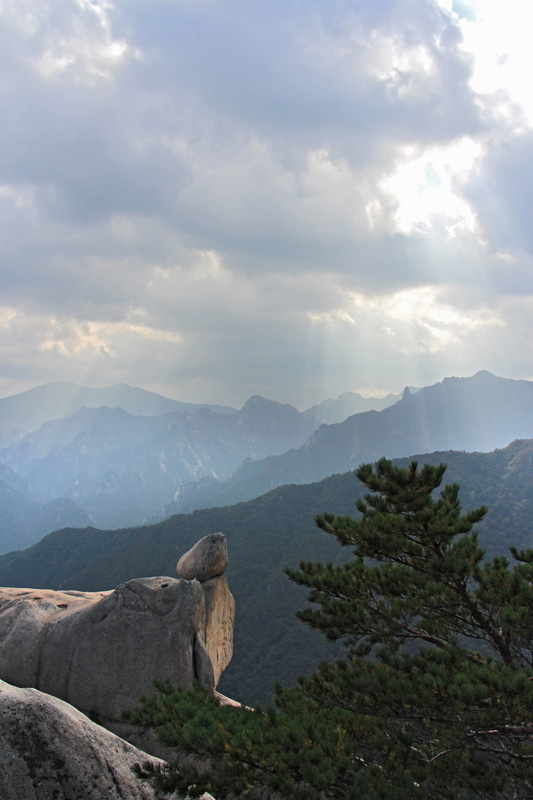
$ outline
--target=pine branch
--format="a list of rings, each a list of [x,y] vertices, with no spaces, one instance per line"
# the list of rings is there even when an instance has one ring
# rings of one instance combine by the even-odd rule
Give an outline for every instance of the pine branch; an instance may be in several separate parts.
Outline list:
[[[464,603],[470,612],[472,616],[480,626],[488,635],[505,663],[510,666],[515,662],[507,639],[490,621],[483,613],[469,592],[467,587],[465,581],[459,581],[454,584]]]

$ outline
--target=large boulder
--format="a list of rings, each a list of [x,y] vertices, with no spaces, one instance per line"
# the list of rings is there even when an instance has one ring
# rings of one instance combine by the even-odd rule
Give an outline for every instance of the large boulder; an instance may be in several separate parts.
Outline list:
[[[228,565],[228,557],[226,537],[220,532],[203,537],[186,553],[178,560],[176,570],[179,577],[188,580],[196,579],[203,582],[223,574]]]
[[[160,797],[151,786],[137,779],[132,771],[133,764],[159,761],[135,748],[90,720],[67,703],[32,689],[20,689],[0,681],[0,797],[4,800],[111,800],[155,800]]]
[[[109,592],[87,593],[5,588],[0,590],[0,678],[18,686],[33,687],[63,699],[107,725],[109,720],[120,720],[122,709],[136,704],[141,694],[153,693],[153,678],[166,679],[183,688],[191,688],[195,678],[212,690],[231,658],[234,611],[234,603],[224,578],[214,578],[204,590],[200,582],[157,577],[132,580]]]

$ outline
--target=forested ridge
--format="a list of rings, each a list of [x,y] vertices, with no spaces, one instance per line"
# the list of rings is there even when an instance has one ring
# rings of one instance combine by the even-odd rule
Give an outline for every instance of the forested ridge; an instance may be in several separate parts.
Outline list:
[[[323,658],[331,656],[331,647],[321,635],[305,629],[293,615],[305,602],[305,591],[285,578],[284,567],[296,567],[300,560],[340,562],[345,556],[332,539],[314,526],[314,515],[327,511],[341,515],[354,513],[354,501],[361,497],[364,489],[352,473],[330,477],[315,484],[281,487],[252,501],[229,507],[199,511],[173,517],[157,525],[114,531],[99,531],[93,528],[57,531],[27,550],[0,557],[0,585],[89,590],[108,589],[134,577],[150,575],[174,575],[177,559],[202,536],[220,530],[227,536],[230,558],[227,577],[236,601],[235,647],[233,661],[221,681],[221,691],[251,705],[270,699],[274,677],[290,684],[298,674],[308,672]],[[419,463],[447,463],[446,482],[459,482],[464,510],[487,504],[488,513],[478,527],[481,544],[489,556],[507,553],[511,544],[523,549],[533,544],[533,440],[520,440],[492,453],[441,452],[417,456]],[[411,459],[394,460],[395,465],[406,466]]]
[[[308,591],[309,604],[296,615],[306,625],[343,646],[342,658],[323,662],[308,676],[298,678],[296,688],[276,684],[275,705],[262,709],[224,707],[201,686],[193,693],[156,681],[157,691],[124,714],[145,728],[153,728],[160,741],[192,759],[136,768],[137,774],[166,793],[176,790],[197,798],[206,790],[222,800],[253,795],[305,800],[530,800],[533,790],[533,548],[510,548],[510,557],[486,558],[476,529],[489,511],[485,505],[463,512],[458,482],[441,486],[447,465],[419,465],[415,459],[404,469],[383,458],[374,465],[364,463],[355,473],[368,492],[355,503],[359,516],[318,514],[315,524],[351,555],[341,566],[305,560],[285,574]]]

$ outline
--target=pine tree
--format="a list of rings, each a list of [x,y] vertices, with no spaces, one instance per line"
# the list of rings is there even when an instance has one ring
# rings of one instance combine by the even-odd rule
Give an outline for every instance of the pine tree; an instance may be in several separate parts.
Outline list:
[[[521,553],[511,547],[514,563],[501,556],[485,562],[474,526],[487,514],[484,506],[462,515],[457,485],[448,485],[434,498],[445,471],[445,465],[399,469],[383,458],[375,466],[361,465],[356,475],[370,491],[357,505],[359,519],[325,514],[316,518],[318,526],[353,551],[353,558],[343,566],[302,562],[298,570],[285,570],[293,581],[308,588],[312,605],[297,614],[303,622],[345,645],[345,657],[333,663],[324,663],[294,688],[276,687],[275,708],[249,710],[222,706],[199,687],[192,694],[161,685],[159,695],[143,701],[131,717],[145,726],[155,727],[162,741],[196,757],[189,766],[139,771],[167,790],[176,789],[193,797],[209,790],[216,798],[256,796],[259,790],[289,798],[360,800],[520,798],[533,798],[533,549]]]

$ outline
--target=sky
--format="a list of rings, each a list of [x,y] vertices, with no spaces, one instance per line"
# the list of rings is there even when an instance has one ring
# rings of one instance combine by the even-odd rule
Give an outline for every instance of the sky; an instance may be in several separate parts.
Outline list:
[[[91,387],[125,382],[186,401],[241,405],[254,393],[303,408],[350,390],[377,395],[487,370],[504,377],[533,379],[533,94],[531,90],[533,5],[515,0],[229,0],[0,0],[0,397],[54,380],[70,380]]]

